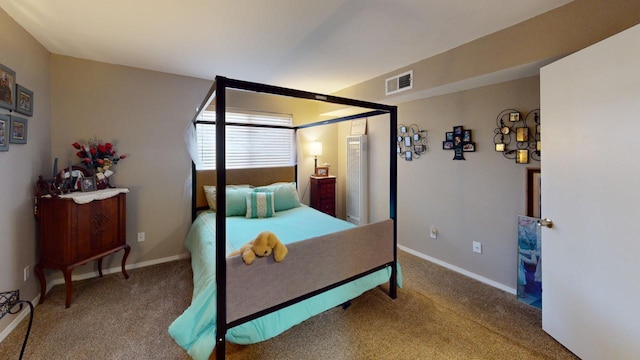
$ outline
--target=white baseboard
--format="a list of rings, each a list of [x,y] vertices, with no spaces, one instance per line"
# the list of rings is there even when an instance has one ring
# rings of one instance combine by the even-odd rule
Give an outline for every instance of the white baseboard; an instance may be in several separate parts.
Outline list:
[[[177,255],[143,262],[124,266],[127,270],[145,267],[168,262],[189,258],[190,256],[189,252]],[[29,315],[29,308],[27,305],[5,329],[0,332],[0,343],[14,330],[25,317]],[[82,280],[99,276],[99,272],[96,271],[78,275],[72,275],[72,281]],[[54,285],[64,284],[64,278],[57,278],[47,283],[47,294]],[[121,272],[121,266],[105,269],[103,269],[103,275]],[[35,309],[38,304],[40,299],[40,293],[31,301]]]
[[[456,272],[484,283],[509,293],[516,295],[517,293],[516,289],[510,287],[474,273],[469,271],[437,259],[424,254],[401,245],[398,245],[398,248],[413,255],[436,264]]]
[[[125,266],[126,270],[145,267],[168,262],[189,258],[191,254],[187,253],[177,255],[148,261],[139,263],[131,264]],[[90,272],[78,275],[72,275],[72,281],[83,280],[91,278],[98,277],[99,275],[98,271]],[[47,281],[47,287],[46,291],[49,292],[52,287],[57,285],[64,284],[64,278],[57,278],[51,281]],[[107,269],[103,269],[103,275],[122,272],[121,267],[122,266],[118,266]]]

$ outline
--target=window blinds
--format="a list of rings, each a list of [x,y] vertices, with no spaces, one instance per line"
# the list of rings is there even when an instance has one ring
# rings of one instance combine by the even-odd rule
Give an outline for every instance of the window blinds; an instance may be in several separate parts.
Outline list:
[[[295,133],[292,127],[292,115],[249,112],[226,112],[226,167],[229,169],[291,166],[295,164]],[[196,123],[196,131],[198,147],[198,153],[203,169],[215,169],[216,160],[215,111],[204,111],[198,119],[208,123]]]

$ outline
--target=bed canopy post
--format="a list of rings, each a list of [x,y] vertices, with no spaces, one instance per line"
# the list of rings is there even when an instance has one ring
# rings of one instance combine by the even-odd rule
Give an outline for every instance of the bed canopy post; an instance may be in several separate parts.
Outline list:
[[[217,294],[217,318],[216,345],[216,359],[225,359],[225,340],[227,329],[226,294],[226,241],[217,241],[216,248],[216,272]],[[216,173],[217,189],[226,189],[226,144],[225,135],[226,115],[226,78],[217,76],[215,81],[216,103],[215,102],[216,116]],[[226,215],[225,211],[216,211],[216,239],[226,239]],[[226,191],[217,191],[216,198],[216,203],[217,209],[226,209]]]
[[[389,155],[390,163],[390,210],[390,217],[393,221],[393,240],[394,244],[393,249],[394,256],[394,261],[392,265],[392,270],[389,289],[389,296],[393,299],[397,299],[397,216],[397,159],[396,152],[397,110],[395,106],[391,108],[389,115],[390,117],[389,133],[390,137],[390,151]]]
[[[196,166],[194,161],[192,161],[191,184],[191,222],[193,223],[195,220],[197,216],[197,208],[196,204],[197,194],[196,195],[197,183],[196,179],[197,171]],[[194,125],[195,127],[195,122]]]

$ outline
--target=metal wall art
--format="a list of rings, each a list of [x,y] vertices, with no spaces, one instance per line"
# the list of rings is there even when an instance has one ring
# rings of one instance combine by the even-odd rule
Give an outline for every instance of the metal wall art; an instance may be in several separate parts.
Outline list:
[[[419,158],[422,153],[426,152],[427,148],[427,131],[419,129],[418,125],[414,124],[407,126],[399,123],[397,131],[397,153],[407,161],[412,161],[413,158]]]
[[[443,141],[443,150],[454,150],[454,156],[453,160],[465,160],[463,153],[466,152],[475,152],[475,142],[471,142],[472,136],[472,132],[468,129],[464,129],[463,126],[454,126],[452,132],[445,132],[445,141]]]
[[[516,163],[526,164],[529,163],[529,159],[539,161],[541,156],[540,125],[540,109],[535,109],[522,116],[520,112],[514,109],[507,109],[500,112],[496,119],[496,128],[494,131],[494,143],[496,152],[501,152],[505,158],[514,159]]]

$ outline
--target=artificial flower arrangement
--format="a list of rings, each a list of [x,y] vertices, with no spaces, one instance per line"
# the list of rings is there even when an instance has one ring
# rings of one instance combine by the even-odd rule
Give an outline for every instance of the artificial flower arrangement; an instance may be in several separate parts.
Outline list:
[[[114,149],[112,143],[101,143],[96,138],[92,138],[85,144],[81,144],[78,142],[73,143],[72,146],[79,151],[75,154],[81,159],[81,164],[83,165],[95,175],[99,182],[107,182],[105,179],[113,174],[112,167],[118,164],[119,161],[126,158],[126,154],[118,155]]]

